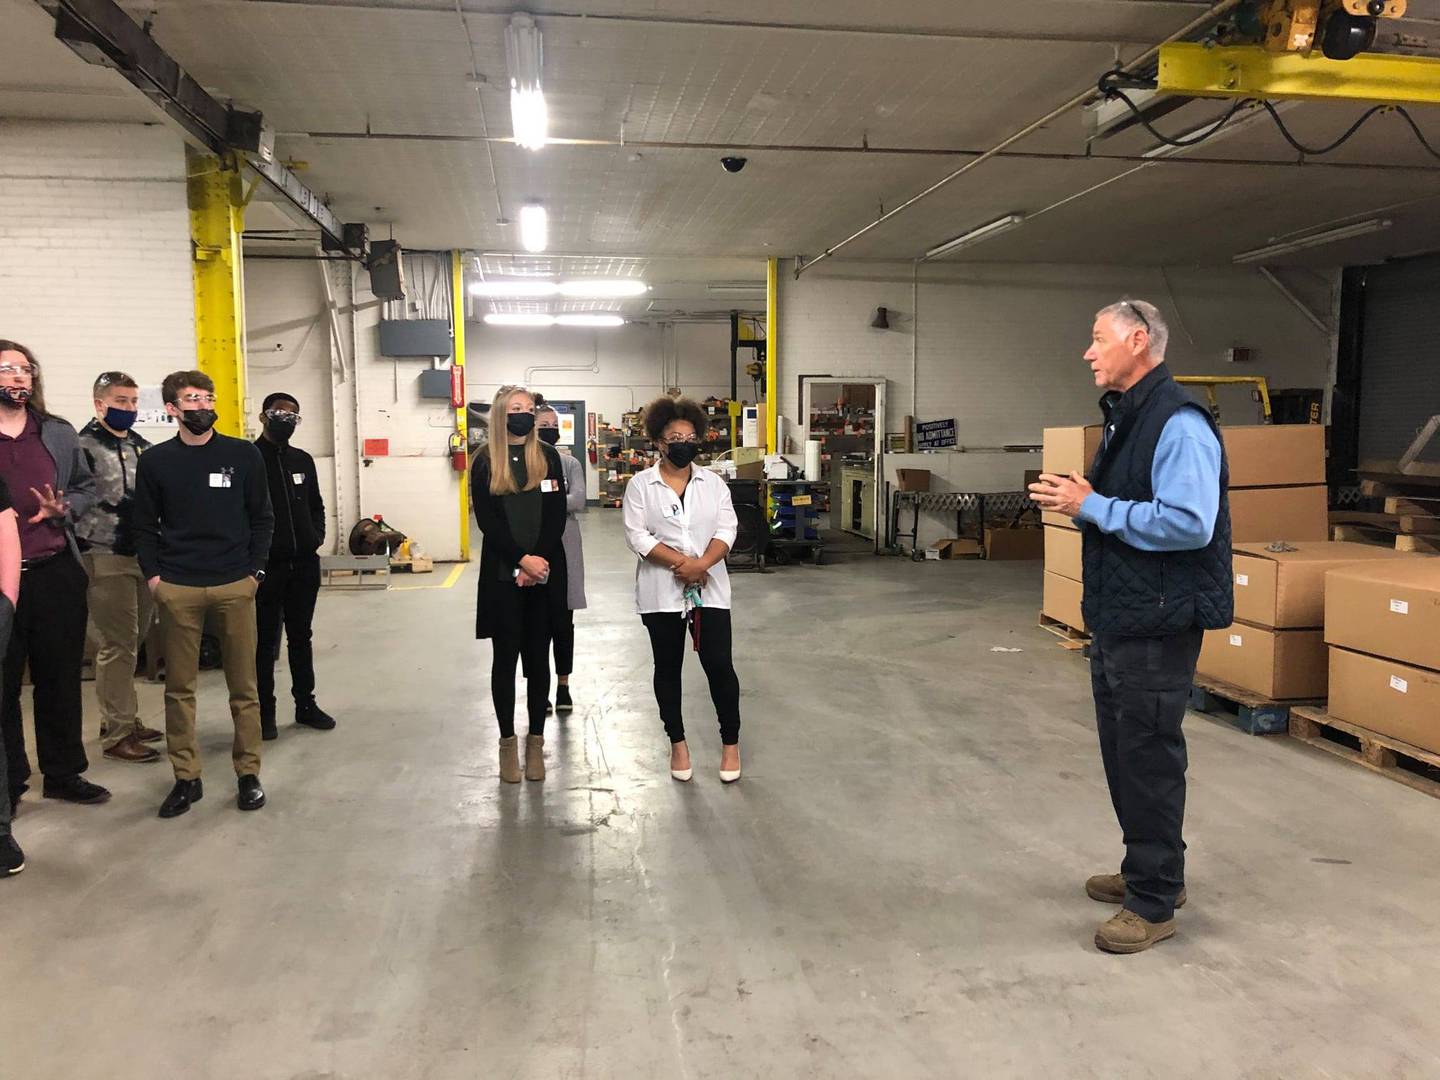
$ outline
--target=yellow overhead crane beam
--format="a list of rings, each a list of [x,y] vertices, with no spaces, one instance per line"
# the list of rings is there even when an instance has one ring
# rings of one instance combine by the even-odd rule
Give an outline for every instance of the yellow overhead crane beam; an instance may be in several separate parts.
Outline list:
[[[245,436],[246,378],[243,271],[241,247],[245,209],[249,200],[242,181],[240,163],[232,153],[220,157],[203,154],[187,148],[187,197],[191,229],[197,368],[212,378],[216,387],[217,431],[230,436]]]
[[[1300,100],[1351,101],[1383,105],[1440,104],[1440,58],[1364,53],[1346,61],[1330,60],[1316,52],[1309,54],[1272,52],[1261,46],[1208,46],[1200,43],[1178,42],[1160,47],[1157,91],[1162,93],[1203,97],[1272,100]]]

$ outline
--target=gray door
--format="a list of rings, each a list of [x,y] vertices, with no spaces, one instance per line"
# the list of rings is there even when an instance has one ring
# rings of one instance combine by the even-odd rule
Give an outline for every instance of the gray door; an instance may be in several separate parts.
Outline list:
[[[1366,275],[1360,406],[1360,461],[1394,461],[1402,455],[1425,422],[1440,411],[1440,256],[1371,268]],[[1440,446],[1431,445],[1423,460],[1440,462]]]

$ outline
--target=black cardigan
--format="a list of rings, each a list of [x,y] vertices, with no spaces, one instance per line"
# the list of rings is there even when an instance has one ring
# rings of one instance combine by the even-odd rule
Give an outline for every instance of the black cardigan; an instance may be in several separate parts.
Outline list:
[[[541,528],[535,551],[522,551],[512,536],[503,508],[503,496],[491,495],[489,455],[483,451],[474,460],[470,480],[472,505],[476,521],[483,535],[479,580],[477,584],[476,638],[494,638],[498,631],[514,630],[518,624],[521,589],[513,583],[512,572],[526,555],[537,555],[549,561],[551,572],[547,583],[531,587],[542,591],[558,615],[567,608],[567,577],[563,541],[567,515],[564,467],[558,452],[542,443],[548,468],[547,479],[555,482],[553,491],[542,493]]]

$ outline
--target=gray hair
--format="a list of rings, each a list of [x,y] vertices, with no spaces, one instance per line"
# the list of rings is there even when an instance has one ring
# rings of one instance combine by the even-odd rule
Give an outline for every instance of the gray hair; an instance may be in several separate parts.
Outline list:
[[[1130,330],[1139,329],[1147,331],[1151,356],[1158,360],[1164,360],[1169,337],[1169,327],[1159,309],[1151,303],[1141,300],[1125,299],[1106,307],[1097,313],[1097,317],[1111,317],[1117,319]]]

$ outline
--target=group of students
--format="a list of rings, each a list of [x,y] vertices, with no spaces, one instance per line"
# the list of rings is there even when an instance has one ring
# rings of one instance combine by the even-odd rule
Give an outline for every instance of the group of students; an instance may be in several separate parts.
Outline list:
[[[520,386],[503,386],[492,402],[487,443],[478,450],[471,469],[472,505],[483,540],[477,595],[476,637],[492,641],[491,693],[499,729],[499,777],[504,783],[545,780],[544,734],[549,705],[549,656],[553,642],[558,680],[555,710],[563,713],[573,707],[568,686],[574,651],[573,610],[585,604],[580,538],[574,512],[585,505],[582,466],[553,448],[559,434],[557,414],[539,396]],[[644,428],[659,454],[657,464],[631,477],[622,503],[627,542],[637,556],[635,603],[653,647],[655,697],[670,746],[670,772],[675,781],[690,782],[693,768],[682,715],[681,676],[687,637],[699,655],[718,715],[722,744],[719,777],[726,784],[741,779],[739,685],[732,661],[731,594],[725,559],[737,535],[738,523],[727,484],[717,474],[694,466],[706,424],[704,412],[691,399],[662,397],[644,412]],[[514,719],[517,661],[525,675],[528,724],[523,759]]]
[[[43,797],[88,805],[109,801],[110,791],[86,778],[81,685],[87,638],[93,631],[97,646],[94,664],[104,758],[138,765],[161,760],[152,744],[165,739],[176,783],[159,808],[161,818],[178,817],[203,797],[195,696],[204,634],[213,628],[220,642],[235,735],[232,754],[240,810],[259,810],[267,799],[259,779],[262,741],[278,739],[274,677],[282,627],[287,641],[297,724],[331,730],[336,722],[316,704],[311,625],[320,586],[319,549],[325,538],[325,512],[312,457],[289,443],[301,420],[299,401],[290,394],[270,394],[262,405],[263,434],[253,443],[217,433],[215,383],[201,371],[174,372],[162,384],[163,407],[178,429],[175,438],[153,446],[133,429],[139,415],[139,384],[124,372],[105,372],[94,382],[94,418],[79,431],[46,408],[40,366],[30,348],[0,339],[0,650],[4,654],[0,720],[0,878],[22,871],[26,862],[10,826],[32,777],[22,726],[21,682],[28,667]],[[141,723],[134,683],[138,655],[157,613],[165,675],[165,733]]]

